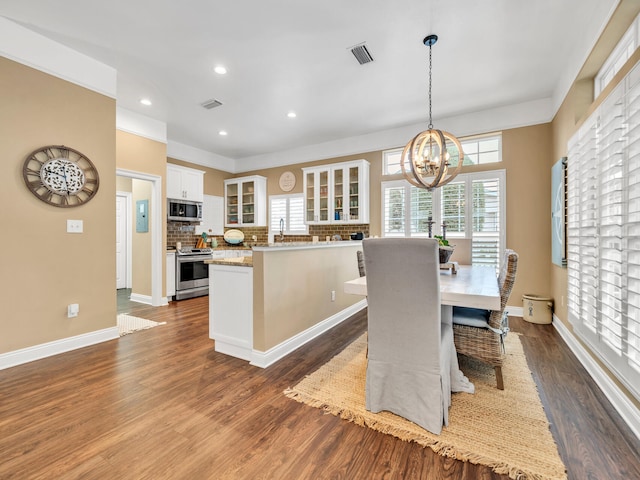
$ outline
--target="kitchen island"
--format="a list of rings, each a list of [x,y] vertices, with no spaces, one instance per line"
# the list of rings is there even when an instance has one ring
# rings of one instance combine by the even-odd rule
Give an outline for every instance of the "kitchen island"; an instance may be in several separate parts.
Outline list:
[[[210,338],[214,339],[216,351],[244,359],[259,367],[266,367],[341,322],[366,306],[366,301],[344,293],[342,286],[344,282],[358,275],[356,251],[362,248],[361,241],[344,241],[340,242],[296,242],[253,247],[253,256],[208,260],[210,281],[209,306]]]

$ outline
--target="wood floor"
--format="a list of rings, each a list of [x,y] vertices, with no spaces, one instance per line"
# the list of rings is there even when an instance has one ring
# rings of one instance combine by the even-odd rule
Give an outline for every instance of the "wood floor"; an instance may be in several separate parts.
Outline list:
[[[360,313],[267,369],[252,368],[248,363],[216,353],[208,336],[207,296],[155,308],[120,300],[118,310],[167,324],[101,344],[0,371],[0,479],[464,479],[505,479],[486,468],[441,457],[429,450],[353,424],[287,398],[281,393],[334,356],[366,329],[366,313]],[[529,324],[512,318],[512,329],[523,333],[522,341],[570,479],[640,479],[639,443],[550,326]]]

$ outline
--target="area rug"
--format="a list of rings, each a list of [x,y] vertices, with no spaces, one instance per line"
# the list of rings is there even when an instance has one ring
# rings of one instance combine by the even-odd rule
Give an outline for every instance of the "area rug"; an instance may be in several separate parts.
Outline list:
[[[371,413],[365,409],[366,347],[366,333],[323,366],[284,393],[289,397],[355,423],[407,441],[412,441],[429,448],[440,455],[490,467],[496,473],[505,474],[514,479],[557,480],[568,478],[553,438],[518,336],[512,333],[506,339],[507,357],[503,366],[505,390],[497,390],[492,368],[474,360],[461,356],[460,368],[475,385],[476,394],[454,393],[449,414],[449,424],[440,435],[434,435],[411,422],[389,412]]]
[[[117,317],[117,324],[120,337],[136,331],[149,329],[161,325],[166,324],[166,322],[161,322],[161,323],[144,319],[126,314],[119,314]]]

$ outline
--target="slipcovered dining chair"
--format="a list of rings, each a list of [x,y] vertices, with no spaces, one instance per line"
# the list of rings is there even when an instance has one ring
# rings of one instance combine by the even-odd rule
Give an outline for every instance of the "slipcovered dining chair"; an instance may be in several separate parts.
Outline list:
[[[448,410],[451,403],[450,373],[453,350],[452,326],[441,323],[441,311],[438,242],[433,239],[420,239],[368,238],[363,241],[363,246],[367,279],[368,319],[368,361],[366,375],[366,409],[375,413],[385,410],[403,417],[436,434],[440,433],[443,425],[448,425]]]
[[[456,352],[477,359],[494,367],[496,378],[497,388],[503,391],[504,387],[502,368],[505,353],[504,348],[504,338],[509,330],[508,325],[508,320],[505,309],[509,297],[516,277],[518,255],[515,251],[506,249],[498,280],[500,291],[500,310],[490,311],[472,308],[458,307],[453,307],[453,329]]]

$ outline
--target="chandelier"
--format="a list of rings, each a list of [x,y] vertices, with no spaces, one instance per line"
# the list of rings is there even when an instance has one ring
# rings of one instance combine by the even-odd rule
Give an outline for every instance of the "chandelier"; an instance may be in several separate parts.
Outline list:
[[[437,41],[437,35],[431,34],[424,38],[423,44],[429,47],[429,121],[428,130],[418,133],[404,148],[401,159],[401,167],[403,175],[412,185],[431,191],[452,181],[461,169],[464,157],[464,152],[458,139],[450,133],[439,130],[433,128],[431,92],[432,88],[432,47]]]

